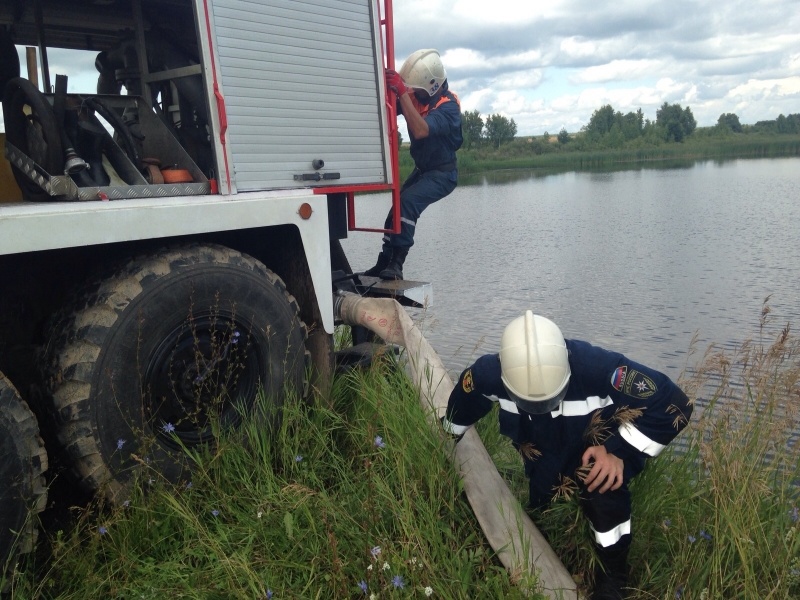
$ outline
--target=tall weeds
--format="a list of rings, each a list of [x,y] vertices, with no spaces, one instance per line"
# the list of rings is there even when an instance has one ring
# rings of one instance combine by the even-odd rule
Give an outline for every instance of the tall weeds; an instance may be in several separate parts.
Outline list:
[[[631,553],[633,598],[738,599],[742,600],[800,598],[800,520],[798,516],[800,473],[800,342],[787,327],[773,341],[747,341],[732,355],[711,349],[697,368],[681,380],[681,385],[696,402],[695,417],[683,434],[633,481],[633,543]],[[569,562],[574,573],[588,573],[591,567],[592,551],[587,527],[574,500],[559,503],[542,515],[542,525],[557,551]]]
[[[523,598],[489,548],[465,500],[441,439],[431,433],[415,391],[389,355],[366,371],[352,371],[337,378],[330,400],[311,407],[301,402],[286,402],[280,429],[269,430],[266,398],[259,399],[264,414],[248,417],[238,431],[223,433],[217,448],[192,452],[193,474],[179,485],[170,485],[155,471],[147,472],[138,491],[120,507],[93,506],[78,512],[77,523],[62,532],[48,532],[45,553],[23,563],[12,585],[12,599],[175,598],[220,599],[309,598]]]
[[[192,478],[172,486],[151,469],[123,506],[80,508],[71,527],[45,533],[39,553],[23,561],[8,588],[11,599],[180,598],[428,598],[522,598],[531,581],[516,586],[488,547],[463,494],[445,446],[430,430],[414,391],[389,354],[366,371],[353,371],[337,377],[330,400],[311,407],[301,402],[287,402],[280,428],[270,428],[266,414],[248,417],[237,431],[224,433],[214,449],[192,452]],[[731,353],[712,350],[680,382],[697,406],[691,425],[633,481],[632,597],[639,599],[784,599],[800,597],[800,442],[800,343],[787,326],[774,340],[753,340]],[[580,583],[587,582],[594,558],[590,533],[573,494],[536,517],[549,541]],[[479,426],[483,440],[524,504],[528,491],[519,456],[497,430],[496,420],[484,419]],[[260,406],[266,411],[271,404],[261,397]]]

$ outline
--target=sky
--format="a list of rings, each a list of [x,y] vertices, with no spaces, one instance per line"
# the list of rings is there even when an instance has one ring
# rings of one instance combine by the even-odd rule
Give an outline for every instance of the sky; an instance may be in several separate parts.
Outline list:
[[[699,126],[713,126],[722,113],[736,113],[743,125],[800,112],[800,0],[707,0],[703,2],[687,0],[656,1],[652,0],[479,0],[393,0],[396,68],[412,51],[422,48],[436,48],[442,55],[451,89],[458,94],[463,110],[477,110],[484,118],[495,113],[515,120],[519,136],[558,133],[562,128],[573,134],[588,123],[594,111],[607,104],[624,113],[642,109],[645,117],[655,121],[657,109],[665,102],[690,107]],[[50,52],[51,73],[70,73],[70,90],[94,87],[97,76],[93,53]],[[401,118],[401,131],[408,140]]]
[[[419,48],[436,48],[442,56],[451,90],[458,94],[463,110],[478,110],[484,118],[495,113],[514,119],[520,135],[556,134],[563,128],[572,134],[588,123],[594,111],[607,104],[624,114],[641,108],[645,117],[655,121],[657,109],[665,102],[690,107],[699,126],[714,126],[722,113],[736,113],[743,125],[800,112],[800,2],[796,0],[709,0],[703,1],[595,0],[394,0],[395,51],[398,69],[407,55]]]

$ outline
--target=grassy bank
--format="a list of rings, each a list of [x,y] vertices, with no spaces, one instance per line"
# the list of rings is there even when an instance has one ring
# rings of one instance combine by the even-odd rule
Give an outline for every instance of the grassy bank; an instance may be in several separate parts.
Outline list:
[[[692,137],[682,143],[671,143],[647,144],[640,140],[623,148],[585,149],[575,141],[562,144],[555,142],[545,142],[537,138],[518,138],[495,149],[486,146],[458,150],[459,173],[463,175],[502,169],[543,169],[560,171],[577,170],[637,168],[637,166],[682,161],[689,163],[699,160],[723,160],[741,158],[771,158],[791,156],[800,156],[800,135],[772,135],[750,134],[721,137],[702,136]],[[401,150],[401,177],[405,178],[414,168],[407,143]]]
[[[224,434],[216,451],[195,455],[192,479],[171,486],[156,472],[143,472],[141,489],[119,508],[96,506],[77,511],[74,527],[47,532],[39,553],[24,560],[12,584],[11,599],[178,598],[520,598],[525,596],[487,548],[448,459],[448,446],[431,433],[414,391],[389,357],[369,369],[337,377],[330,401],[311,408],[295,401],[288,406],[275,444],[259,418],[248,419],[242,431]],[[798,518],[800,343],[787,331],[775,341],[746,343],[734,356],[711,352],[681,385],[705,408],[681,436],[683,450],[668,449],[641,474],[634,486],[634,544],[632,554],[634,598],[783,599],[800,595],[800,522]],[[577,579],[582,582],[591,568],[592,548],[575,496],[567,496],[539,517],[542,528]],[[479,424],[488,448],[524,503],[527,493],[519,457],[500,435],[492,418]]]
[[[84,600],[97,598],[154,599],[170,598],[223,599],[386,597],[419,598],[519,598],[524,597],[483,544],[481,532],[460,492],[460,485],[438,437],[430,435],[416,395],[405,376],[385,361],[366,372],[356,372],[337,378],[330,403],[312,408],[296,401],[287,407],[275,446],[259,419],[250,419],[240,433],[224,435],[218,451],[195,455],[192,479],[171,486],[156,472],[143,472],[143,493],[134,494],[123,507],[95,507],[79,512],[76,526],[65,532],[51,532],[39,555],[25,561],[12,589],[12,599],[49,598]]]

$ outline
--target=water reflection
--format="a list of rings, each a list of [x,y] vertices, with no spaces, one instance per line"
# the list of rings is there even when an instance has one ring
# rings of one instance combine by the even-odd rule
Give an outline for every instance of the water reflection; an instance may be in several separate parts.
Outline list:
[[[460,174],[459,185],[463,186],[512,183],[567,173],[576,172],[574,167],[563,168],[555,167],[541,167],[543,168],[519,169],[505,169],[486,172]],[[665,159],[645,162],[629,163],[621,162],[610,165],[606,164],[579,171],[595,176],[608,173],[631,172],[654,170],[688,169],[697,165],[699,161],[687,159]],[[715,159],[701,162],[711,163],[717,166],[723,166],[730,163],[735,163],[737,159]]]
[[[689,354],[693,336],[700,355],[711,341],[729,349],[749,338],[773,338],[787,321],[800,322],[800,224],[800,158],[780,159],[708,161],[681,166],[649,164],[635,170],[587,172],[498,171],[464,179],[452,195],[429,208],[419,220],[416,241],[405,266],[407,278],[433,282],[434,306],[416,315],[450,371],[458,372],[479,354],[497,350],[502,327],[528,307],[557,321],[568,337],[583,338],[675,375],[698,358]],[[380,244],[380,235],[354,232],[342,244],[356,270],[371,266]],[[380,226],[390,201],[386,194],[356,199],[359,226]],[[765,332],[759,331],[759,314],[768,295],[772,319]]]

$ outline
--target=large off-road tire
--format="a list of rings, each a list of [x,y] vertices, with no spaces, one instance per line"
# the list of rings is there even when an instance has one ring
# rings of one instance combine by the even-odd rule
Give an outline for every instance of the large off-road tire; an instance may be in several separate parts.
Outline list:
[[[140,465],[146,464],[174,482],[184,474],[186,463],[182,446],[192,448],[212,440],[215,418],[223,426],[236,426],[242,411],[250,410],[262,386],[278,417],[286,388],[301,388],[305,372],[305,330],[294,298],[288,293],[281,279],[253,258],[219,245],[192,245],[164,250],[130,262],[113,275],[99,280],[78,297],[74,310],[54,320],[46,357],[48,387],[55,406],[57,434],[85,488],[102,491],[112,500],[120,498]]]
[[[16,555],[32,551],[36,539],[37,531],[36,514],[45,508],[47,491],[43,475],[48,466],[47,456],[35,416],[6,377],[0,373],[0,575],[12,569]]]

